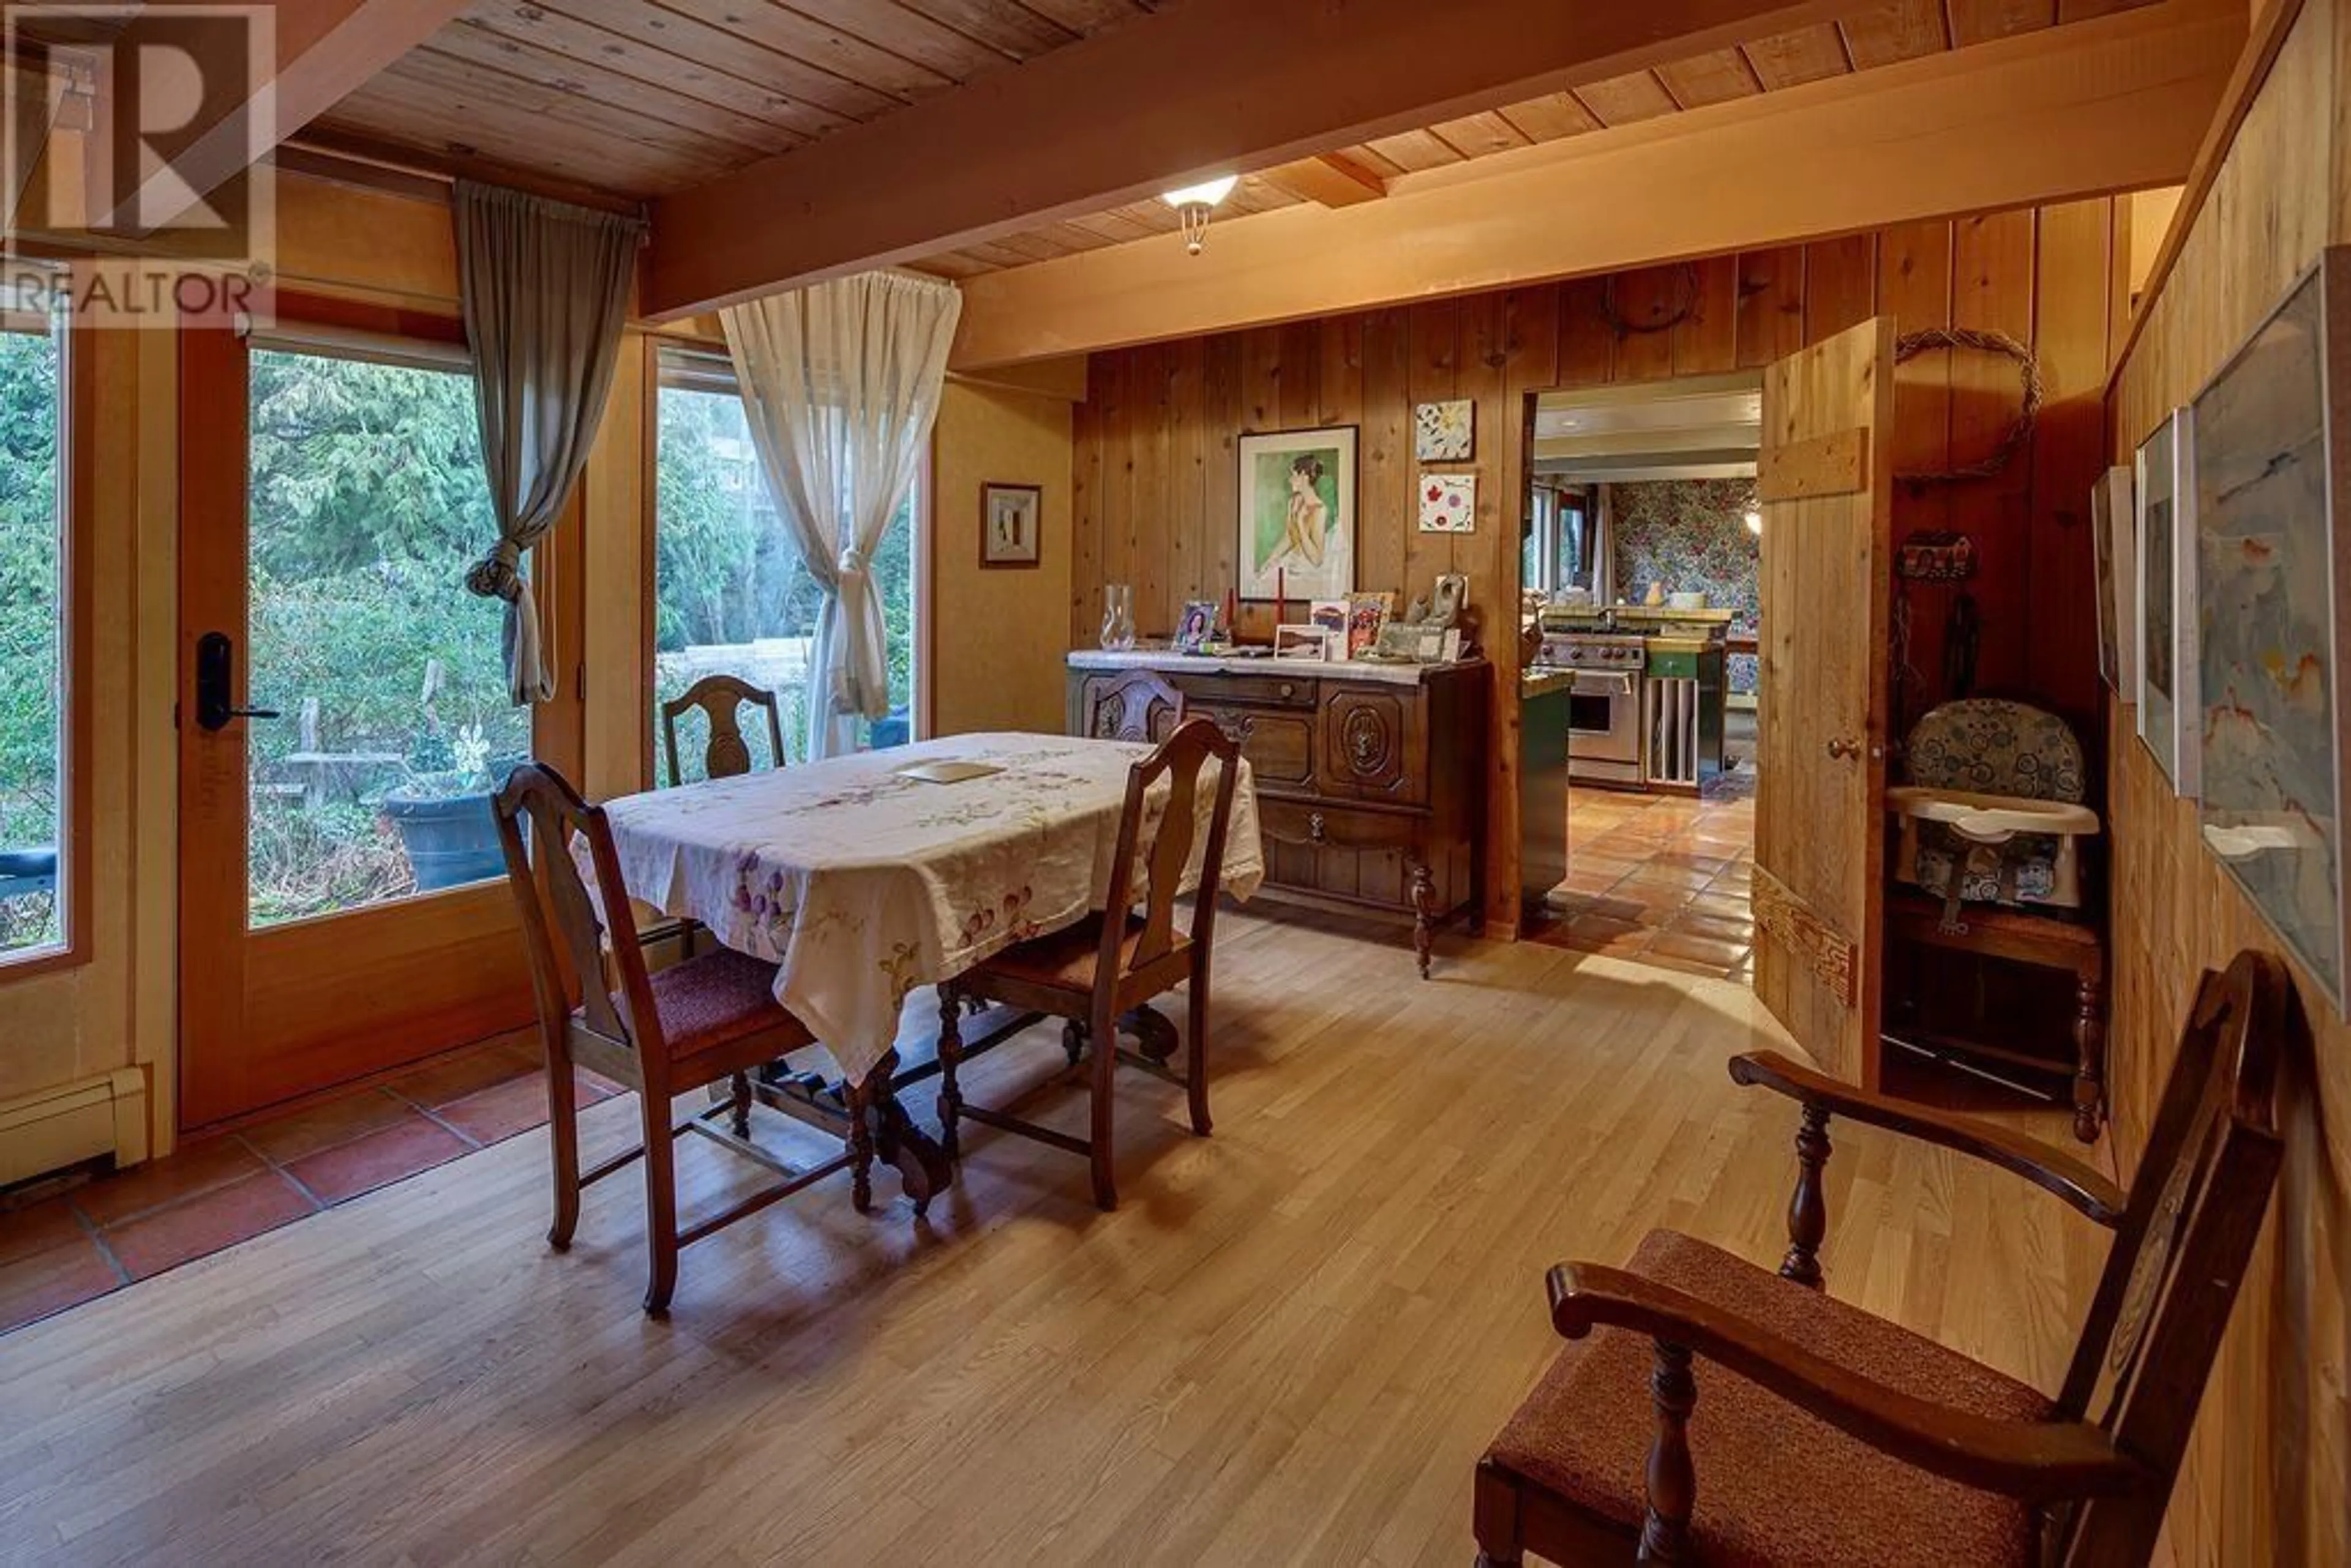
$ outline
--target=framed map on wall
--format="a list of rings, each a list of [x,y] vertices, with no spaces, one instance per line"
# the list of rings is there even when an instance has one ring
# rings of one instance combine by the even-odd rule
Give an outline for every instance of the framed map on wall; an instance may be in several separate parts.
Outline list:
[[[2351,442],[2343,428],[2351,392],[2351,249],[2331,249],[2194,399],[2194,423],[2202,798],[2199,811],[2205,845],[2342,1010],[2346,967],[2343,840],[2346,763],[2351,763],[2342,686],[2351,633]]]
[[[1358,428],[1343,427],[1242,435],[1238,442],[1238,505],[1237,552],[1239,598],[1267,602],[1280,596],[1291,601],[1342,600],[1354,588]]]

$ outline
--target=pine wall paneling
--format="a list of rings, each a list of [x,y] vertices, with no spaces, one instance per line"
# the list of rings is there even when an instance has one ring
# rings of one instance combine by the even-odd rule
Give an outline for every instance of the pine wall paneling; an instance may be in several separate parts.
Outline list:
[[[1104,583],[1134,584],[1141,632],[1166,635],[1187,598],[1221,598],[1233,584],[1238,439],[1244,434],[1336,423],[1360,427],[1358,586],[1424,595],[1440,571],[1466,572],[1503,695],[1512,692],[1528,393],[1755,368],[1885,309],[1903,330],[1955,324],[1996,328],[2039,346],[2050,388],[2040,442],[1997,480],[1902,493],[1896,532],[1951,526],[1976,537],[1984,568],[1968,587],[1983,622],[1977,689],[2027,694],[2059,708],[2095,747],[2100,727],[2085,501],[2101,460],[2096,393],[2121,313],[2112,297],[2126,204],[2100,199],[1895,229],[1599,277],[1427,301],[1096,354],[1073,429],[1074,531],[1069,629],[1072,647],[1095,643]],[[2017,408],[2015,367],[1991,356],[1931,352],[1904,366],[1896,391],[1903,467],[1970,460],[1997,444]],[[1477,448],[1469,465],[1479,478],[1478,531],[1462,537],[1418,533],[1411,405],[1453,396],[1476,402]],[[1517,926],[1516,702],[1497,700],[1487,883],[1489,929],[1508,933]],[[1913,591],[1912,715],[1941,695],[1942,628],[1957,589]],[[1270,606],[1243,606],[1243,635],[1270,636]],[[1631,328],[1671,322],[1663,331],[1614,330],[1608,310]]]
[[[2300,988],[2316,1035],[2314,1061],[2293,1065],[2287,1078],[2286,1160],[2268,1225],[2205,1396],[2169,1518],[2170,1543],[2183,1566],[2351,1563],[2351,1410],[2345,1384],[2351,1351],[2351,1028],[2306,978]],[[2123,462],[2168,409],[2189,399],[2327,244],[2351,241],[2351,3],[2305,0],[2234,140],[2114,384],[2108,450]],[[2247,946],[2281,951],[2281,946],[2202,846],[2194,804],[2175,799],[2160,768],[2134,737],[2135,710],[2116,704],[2110,721],[2114,961],[2110,1062],[2116,1154],[2126,1173],[2137,1158],[2197,977]]]

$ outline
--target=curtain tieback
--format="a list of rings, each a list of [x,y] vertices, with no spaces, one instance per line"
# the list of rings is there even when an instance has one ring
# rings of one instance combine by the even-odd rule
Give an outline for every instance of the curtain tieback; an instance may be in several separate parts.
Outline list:
[[[467,590],[479,597],[500,599],[511,603],[518,600],[523,585],[520,570],[521,547],[510,539],[501,538],[490,552],[468,570],[465,580]]]
[[[862,580],[868,576],[868,563],[864,553],[852,546],[842,549],[837,564],[838,574],[844,580],[852,577]]]

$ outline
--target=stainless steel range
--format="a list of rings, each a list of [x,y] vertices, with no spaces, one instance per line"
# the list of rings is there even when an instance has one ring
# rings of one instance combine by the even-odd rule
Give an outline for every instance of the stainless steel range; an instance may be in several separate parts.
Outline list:
[[[1569,777],[1591,782],[1641,788],[1644,779],[1641,716],[1647,655],[1644,637],[1629,633],[1578,631],[1545,632],[1538,663],[1575,672],[1570,696]]]

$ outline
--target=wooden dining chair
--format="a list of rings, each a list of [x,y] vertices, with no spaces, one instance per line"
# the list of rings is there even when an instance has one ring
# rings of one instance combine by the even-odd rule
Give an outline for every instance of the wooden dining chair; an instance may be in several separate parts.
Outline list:
[[[948,1156],[959,1155],[958,1123],[966,1118],[1091,1157],[1095,1202],[1104,1210],[1115,1209],[1113,1071],[1120,1061],[1186,1087],[1192,1131],[1202,1137],[1211,1133],[1206,1057],[1213,927],[1227,835],[1238,773],[1239,746],[1207,719],[1187,721],[1130,770],[1104,909],[1063,930],[1019,943],[940,986],[942,1090],[937,1105]],[[1065,1019],[1065,1046],[1073,1067],[1091,1048],[1091,1135],[1083,1140],[963,1100],[958,1070],[967,1059],[960,1036],[962,1004],[970,998]],[[1181,983],[1187,987],[1187,1049],[1181,1076],[1168,1066],[1174,1041],[1155,1013],[1145,1019],[1137,1053],[1118,1047],[1119,1019]],[[1188,934],[1176,929],[1176,900],[1199,833],[1198,795],[1209,761],[1217,767]],[[1139,914],[1134,879],[1139,856],[1148,856]]]
[[[705,777],[714,779],[739,776],[752,771],[752,758],[740,725],[740,710],[746,706],[764,709],[774,767],[784,767],[785,753],[778,694],[726,674],[714,674],[698,678],[682,695],[661,704],[665,755],[673,785],[683,782],[678,749],[677,719],[692,709],[700,708],[708,721],[708,737],[705,750]]]
[[[1108,679],[1086,682],[1081,730],[1088,737],[1154,744],[1163,741],[1186,721],[1186,700],[1180,689],[1154,671],[1132,668]]]
[[[809,1030],[773,998],[774,967],[724,947],[650,974],[632,923],[609,821],[549,768],[531,763],[517,768],[492,800],[509,879],[518,904],[547,1060],[555,1207],[548,1239],[558,1251],[568,1249],[577,1222],[580,1190],[640,1157],[644,1160],[651,1280],[643,1302],[647,1313],[664,1315],[674,1286],[679,1249],[851,1164],[849,1154],[806,1169],[789,1167],[750,1141],[751,1071],[814,1044]],[[678,1226],[673,1138],[688,1130],[701,1133],[778,1173],[782,1179],[683,1229]],[[638,1091],[643,1132],[639,1145],[581,1173],[578,1153],[573,1071],[581,1065]],[[615,988],[588,985],[581,1007],[572,1008],[549,919],[549,907],[572,975],[601,976],[608,943]],[[732,1089],[729,1096],[683,1123],[672,1123],[674,1097],[723,1081]],[[573,856],[572,846],[582,845],[593,867],[592,891]],[[525,852],[524,820],[534,832],[535,853]]]
[[[2306,1057],[2309,1035],[2282,961],[2249,951],[2201,982],[2137,1175],[2127,1194],[2070,1155],[1991,1124],[1879,1097],[1766,1051],[1732,1059],[1731,1077],[1791,1097],[1802,1106],[1789,1250],[1776,1275],[1671,1230],[1652,1232],[1624,1270],[1563,1263],[1548,1280],[1552,1324],[1571,1342],[1479,1463],[1473,1526],[1482,1564],[1517,1564],[1530,1552],[1561,1563],[1658,1562],[2129,1566],[2148,1562],[2190,1429],[2281,1163],[2274,1091],[2281,1056]],[[2053,1399],[1939,1344],[1824,1295],[1817,1251],[1827,1229],[1823,1178],[1832,1116],[1844,1115],[1987,1161],[2025,1177],[2116,1233],[2062,1389]]]

